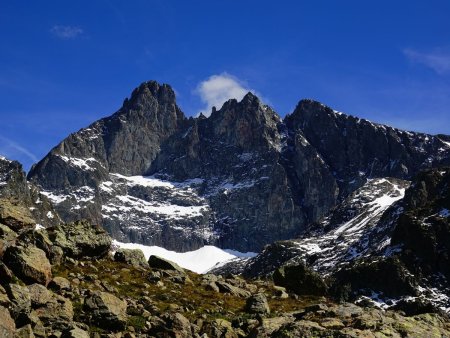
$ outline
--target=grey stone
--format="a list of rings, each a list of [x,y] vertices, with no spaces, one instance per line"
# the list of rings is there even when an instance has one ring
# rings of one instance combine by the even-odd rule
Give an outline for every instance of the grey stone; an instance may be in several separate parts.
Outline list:
[[[268,302],[266,297],[263,293],[259,293],[249,297],[246,301],[246,310],[248,313],[265,315],[270,314],[270,310]]]
[[[9,338],[14,338],[15,330],[16,328],[15,323],[11,316],[9,312],[5,307],[1,306],[0,307],[0,337]]]
[[[121,330],[125,327],[127,320],[126,314],[127,306],[126,302],[107,292],[96,292],[87,298],[86,298],[84,306],[86,310],[90,312],[93,322],[102,328],[116,330]]]
[[[250,296],[251,294],[250,292],[240,288],[232,285],[223,281],[217,281],[215,283],[219,289],[220,293],[228,293],[234,296],[246,298]]]
[[[148,264],[151,268],[156,269],[167,270],[176,271],[184,274],[185,273],[183,269],[175,263],[171,261],[155,255],[151,255],[148,260]]]
[[[139,249],[119,249],[115,252],[114,257],[115,261],[122,262],[126,263],[135,267],[147,268],[149,267],[148,263],[145,258],[144,253]]]
[[[32,283],[36,282],[44,285],[48,284],[52,277],[51,267],[50,263],[45,254],[45,252],[34,246],[30,245],[26,247],[18,246],[12,246],[7,249],[3,258],[4,263],[19,277],[26,282]]]

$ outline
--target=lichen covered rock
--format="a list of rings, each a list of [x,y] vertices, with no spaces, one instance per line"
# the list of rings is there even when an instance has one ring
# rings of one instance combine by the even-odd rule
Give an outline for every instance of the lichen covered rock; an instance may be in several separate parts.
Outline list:
[[[51,266],[49,261],[46,256],[44,251],[32,245],[26,247],[20,246],[12,246],[7,249],[3,258],[3,260],[8,267],[20,278],[27,283],[39,283],[45,285],[49,283],[52,277]]]
[[[126,302],[107,292],[95,292],[85,300],[84,306],[86,310],[90,311],[92,322],[102,328],[114,330],[120,330],[125,327],[127,320],[126,312],[127,308]]]

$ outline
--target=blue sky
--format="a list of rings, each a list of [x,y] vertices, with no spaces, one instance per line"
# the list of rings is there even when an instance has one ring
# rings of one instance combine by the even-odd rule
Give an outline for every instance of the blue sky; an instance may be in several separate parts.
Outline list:
[[[255,91],[282,116],[292,111],[300,98],[313,98],[341,111],[401,128],[433,133],[450,133],[450,1],[266,1],[262,0],[194,1],[152,0],[142,1],[96,0],[84,1],[6,1],[0,1],[0,115],[1,119],[0,154],[22,161],[27,169],[67,135],[104,116],[112,114],[139,83],[152,79],[172,85],[176,92],[179,105],[187,115],[194,115],[229,96],[239,96],[247,90]]]

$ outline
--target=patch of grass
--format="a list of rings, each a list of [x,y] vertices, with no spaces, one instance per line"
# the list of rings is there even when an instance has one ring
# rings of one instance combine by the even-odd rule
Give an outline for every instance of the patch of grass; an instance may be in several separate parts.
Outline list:
[[[206,315],[206,319],[222,318],[231,321],[239,316],[245,318],[249,316],[244,310],[246,300],[229,294],[218,293],[211,290],[207,290],[201,285],[202,277],[194,273],[188,272],[188,276],[192,283],[180,284],[173,283],[166,278],[163,278],[165,289],[152,283],[147,280],[148,270],[134,268],[124,263],[119,263],[108,258],[100,260],[84,261],[76,266],[68,265],[62,265],[53,269],[54,276],[60,276],[71,280],[69,274],[79,274],[83,276],[95,275],[98,280],[114,288],[115,295],[121,298],[129,298],[138,299],[144,296],[149,296],[161,313],[173,309],[174,305],[187,310],[182,314],[192,321],[202,315]],[[300,310],[309,305],[324,301],[318,297],[301,297],[297,299],[290,298],[284,299],[274,298],[275,290],[270,283],[256,283],[260,291],[264,292],[267,296],[272,316],[276,316],[278,313],[296,311]],[[92,281],[81,280],[80,287],[88,289],[105,291],[101,285]],[[145,320],[140,316],[133,314],[130,317],[130,324],[137,329],[145,324]],[[75,313],[81,313],[82,305],[75,302],[74,307]]]
[[[140,316],[130,316],[128,319],[128,324],[129,326],[133,326],[135,329],[139,331],[144,329],[145,328],[146,320],[144,317]]]

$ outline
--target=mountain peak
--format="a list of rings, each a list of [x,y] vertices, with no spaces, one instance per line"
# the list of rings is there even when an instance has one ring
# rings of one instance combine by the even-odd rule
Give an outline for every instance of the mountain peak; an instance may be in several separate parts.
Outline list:
[[[260,103],[260,99],[253,93],[249,91],[243,98],[240,102],[251,103],[255,102]]]
[[[124,104],[124,108],[135,109],[139,106],[146,105],[147,102],[154,99],[161,103],[166,103],[175,104],[175,93],[170,85],[166,84],[160,84],[156,81],[152,80],[150,81],[144,82],[134,89],[129,99],[125,99]]]
[[[311,99],[303,99],[301,100],[300,100],[295,109],[293,113],[294,114],[296,114],[309,115],[313,113],[317,114],[321,114],[325,113],[329,114],[335,112],[331,108],[325,105],[318,101]]]

